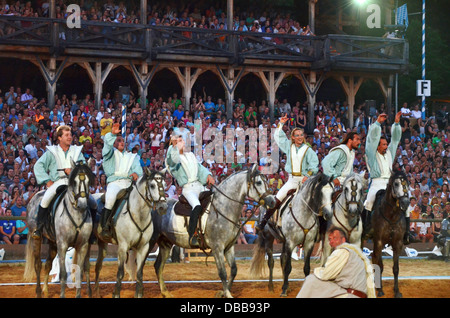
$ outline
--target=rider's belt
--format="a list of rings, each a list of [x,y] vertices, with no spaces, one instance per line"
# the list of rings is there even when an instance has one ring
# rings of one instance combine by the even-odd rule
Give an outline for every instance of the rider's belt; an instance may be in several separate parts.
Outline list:
[[[303,176],[302,173],[300,173],[292,172],[292,176],[296,177],[300,177]]]
[[[348,288],[346,288],[347,293],[352,294],[360,298],[367,298],[367,294],[364,293],[360,291],[354,289]]]

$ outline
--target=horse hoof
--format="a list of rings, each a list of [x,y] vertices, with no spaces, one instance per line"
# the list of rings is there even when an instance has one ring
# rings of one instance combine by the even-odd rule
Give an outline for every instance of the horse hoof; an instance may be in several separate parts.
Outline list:
[[[395,298],[402,298],[403,297],[402,294],[403,293],[397,292],[395,294]]]
[[[224,291],[218,291],[215,296],[215,298],[222,298],[224,293],[222,292]]]
[[[280,295],[280,297],[287,297],[287,292],[282,292]]]
[[[161,297],[166,298],[173,298],[173,295],[169,292],[164,292],[160,294],[163,296]]]
[[[379,291],[378,290],[377,297],[381,297],[385,295],[383,291]]]

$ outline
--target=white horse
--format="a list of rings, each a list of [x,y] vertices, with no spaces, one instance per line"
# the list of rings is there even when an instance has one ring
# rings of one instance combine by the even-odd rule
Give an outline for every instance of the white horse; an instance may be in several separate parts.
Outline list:
[[[291,201],[282,205],[280,211],[286,205],[281,222],[281,235],[284,240],[281,258],[281,264],[284,281],[281,296],[286,297],[289,285],[289,276],[292,269],[291,264],[291,260],[292,252],[296,246],[302,245],[305,255],[305,261],[303,270],[306,277],[310,272],[310,258],[315,244],[319,238],[320,218],[330,219],[332,214],[332,201],[333,187],[326,187],[331,184],[331,179],[319,171],[318,174],[308,179],[294,196]],[[252,259],[250,270],[251,277],[262,277],[265,254],[267,251],[269,257],[268,262],[270,272],[269,281],[269,289],[273,290],[272,274],[274,265],[271,247],[275,238],[266,231],[269,225],[266,225],[263,235],[259,235],[257,241]]]
[[[114,233],[112,240],[105,241],[101,235],[101,225],[97,224],[94,231],[98,239],[98,256],[95,270],[96,274],[95,281],[95,289],[98,296],[99,290],[99,276],[102,266],[103,260],[106,254],[106,243],[118,244],[118,268],[115,289],[113,293],[113,297],[118,298],[120,297],[121,284],[124,276],[124,265],[131,256],[136,258],[136,286],[135,297],[140,299],[143,295],[143,270],[146,258],[149,252],[149,242],[153,232],[153,227],[152,210],[156,210],[160,213],[166,213],[167,207],[167,201],[165,195],[165,183],[164,176],[161,172],[155,171],[151,171],[146,168],[143,175],[133,184],[128,198],[116,213],[112,220]],[[133,255],[127,253],[131,250]]]
[[[346,177],[342,185],[342,191],[333,206],[333,217],[327,221],[327,228],[334,226],[340,228],[345,231],[349,243],[361,246],[361,239],[363,230],[363,226],[360,215],[363,207],[364,190],[367,185],[367,181],[364,177],[364,171],[359,174],[353,173]],[[331,247],[329,243],[328,236],[324,234],[323,241],[323,247],[321,261],[321,265],[325,264],[326,260],[331,253]]]
[[[234,245],[243,225],[240,221],[241,211],[247,197],[271,207],[275,206],[275,199],[269,192],[266,177],[259,172],[256,164],[251,169],[238,172],[231,175],[213,189],[211,201],[203,215],[200,219],[201,231],[205,246],[210,249],[214,257],[223,288],[216,296],[221,297],[232,298],[230,290],[238,269],[235,262]],[[187,230],[188,218],[175,214],[174,207],[180,201],[169,198],[168,205],[168,213],[162,216],[155,215],[155,234],[153,238],[151,248],[157,242],[160,251],[154,266],[160,287],[162,297],[172,297],[165,284],[163,277],[164,266],[173,245],[188,248],[192,248],[189,243],[189,236]],[[231,276],[228,281],[225,265],[225,258],[231,269]]]
[[[86,275],[89,298],[92,296],[89,275],[89,239],[92,232],[92,218],[89,209],[89,187],[94,184],[95,177],[87,164],[72,162],[72,169],[66,191],[60,195],[57,194],[55,211],[54,215],[50,215],[43,229],[43,237],[47,237],[49,244],[49,253],[46,260],[45,269],[44,296],[48,296],[48,280],[53,260],[57,254],[59,255],[61,292],[60,297],[65,297],[65,290],[67,279],[67,273],[65,263],[67,249],[71,246],[75,248],[74,264],[78,265],[80,275],[76,279],[76,297],[81,297],[81,282],[83,271]],[[37,211],[45,191],[41,190],[28,203],[27,220],[29,229],[28,240],[26,248],[26,264],[24,274],[24,280],[31,281],[34,276],[33,267],[36,275],[36,294],[40,299],[42,291],[40,285],[41,257],[41,244],[43,239],[33,239],[32,234],[37,225]],[[51,214],[52,204],[49,208]]]

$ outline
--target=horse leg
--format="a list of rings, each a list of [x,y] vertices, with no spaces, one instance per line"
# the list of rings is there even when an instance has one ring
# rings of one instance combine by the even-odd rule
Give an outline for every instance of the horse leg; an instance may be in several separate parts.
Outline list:
[[[59,243],[61,244],[57,244],[58,248],[59,261],[60,265],[60,288],[61,286],[60,298],[65,298],[65,291],[67,280],[67,273],[65,265],[65,261],[68,245],[67,247],[67,243],[63,242]]]
[[[44,286],[43,290],[45,298],[46,297],[48,297],[48,286],[49,274],[51,270],[54,258],[56,257],[57,252],[57,248],[55,244],[50,243],[49,246],[49,250],[48,257],[47,257],[44,269],[45,273]]]
[[[307,277],[310,273],[310,261],[311,257],[314,247],[314,241],[309,241],[311,242],[306,242],[304,246],[303,245],[304,253],[304,267],[303,269],[305,277]]]
[[[90,254],[91,246],[89,243],[87,253],[85,257],[84,270],[85,275],[86,273],[86,280],[88,292],[88,297],[91,298],[92,298],[92,290],[90,280]]]
[[[282,292],[280,296],[281,297],[287,297],[287,293],[289,285],[289,276],[292,269],[291,262],[291,257],[292,251],[294,247],[288,242],[283,243],[283,248],[281,256],[281,264],[283,275],[284,283],[283,281]]]
[[[115,289],[113,293],[113,298],[120,298],[120,295],[121,285],[124,275],[124,265],[127,258],[128,245],[127,247],[127,245],[122,243],[123,244],[119,244],[118,251],[118,269],[116,279]]]
[[[102,268],[103,260],[105,257],[107,252],[105,246],[106,245],[102,240],[98,239],[98,254],[96,263],[95,268],[95,287],[94,287],[97,297],[100,297],[99,288],[99,278],[100,272]]]
[[[136,251],[136,261],[137,265],[136,280],[136,285],[135,298],[142,298],[143,296],[143,292],[144,288],[143,283],[143,270],[145,263],[146,258],[149,252],[149,244],[145,244],[138,249]]]
[[[225,265],[225,258],[223,249],[215,247],[213,251],[213,253],[215,260],[219,276],[222,282],[223,287],[223,291],[218,292],[215,297],[229,298],[233,298],[229,290],[228,291],[227,277],[227,273]]]
[[[273,275],[274,262],[273,253],[273,244],[274,240],[272,236],[272,239],[267,239],[265,248],[268,258],[269,276],[269,283],[268,288],[270,292],[274,292]]]
[[[75,278],[76,294],[76,298],[81,298],[81,284],[83,277],[83,271],[85,271],[86,265],[86,258],[88,253],[89,247],[89,245],[87,241],[86,243],[79,248],[78,249],[76,254],[77,256],[77,263],[78,267],[75,267],[81,271],[79,272],[75,271]],[[86,272],[86,280],[87,278],[88,289],[90,289],[89,274],[89,272]],[[71,273],[72,274],[73,273],[73,269],[72,268]]]
[[[394,297],[397,298],[402,298],[402,294],[400,292],[398,285],[399,265],[399,258],[400,252],[403,246],[402,237],[401,237],[399,243],[395,244],[393,248],[393,264],[394,284]]]
[[[40,281],[40,275],[42,266],[41,257],[41,239],[33,239],[33,243],[34,245],[33,249],[34,267],[36,275],[36,297],[41,299],[42,295],[42,291]]]
[[[230,278],[228,281],[228,285],[227,289],[231,292],[231,288],[237,273],[237,268],[235,258],[234,246],[232,246],[225,254],[226,259],[228,264],[230,267]]]
[[[379,278],[380,276],[379,284],[380,288],[376,288],[377,292],[377,297],[385,296],[384,295],[384,294],[382,286],[382,274],[383,270],[382,253],[382,244],[381,239],[374,239],[374,244],[372,256],[372,263],[378,266],[379,268]]]
[[[160,240],[158,243],[159,248],[159,252],[154,265],[155,271],[158,281],[162,297],[167,298],[171,298],[173,297],[166,287],[165,282],[163,277],[163,273],[164,267],[168,258],[169,258],[172,245],[170,243]]]

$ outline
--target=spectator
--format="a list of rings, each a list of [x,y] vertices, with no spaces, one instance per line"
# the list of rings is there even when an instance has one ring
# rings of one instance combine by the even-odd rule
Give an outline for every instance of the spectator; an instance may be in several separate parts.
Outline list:
[[[26,219],[22,220],[18,219],[20,220],[16,220],[16,233],[19,237],[19,243],[21,244],[25,244],[27,243],[28,227]],[[21,215],[22,217],[26,217],[27,214],[25,210]]]
[[[256,221],[252,220],[250,220],[251,216],[252,216],[252,210],[247,208],[246,213],[246,219],[250,219],[244,225],[243,228],[244,237],[248,244],[252,244],[256,241],[257,237],[256,230],[255,231]]]
[[[16,221],[12,220],[0,220],[0,239],[6,244],[18,244],[19,242],[19,235],[15,234],[16,232]],[[12,216],[12,212],[10,208],[7,208],[5,212],[5,216],[8,217]]]
[[[431,226],[430,222],[423,221],[421,222],[417,222],[416,225],[417,226],[416,231],[417,234],[422,243],[431,242],[433,242],[434,237],[431,233]],[[424,220],[429,218],[428,214],[424,213],[422,215],[422,219],[424,219]]]
[[[12,216],[22,216],[22,213],[27,211],[27,210],[23,203],[24,203],[23,199],[22,197],[18,197],[15,202],[10,208],[12,212]]]

